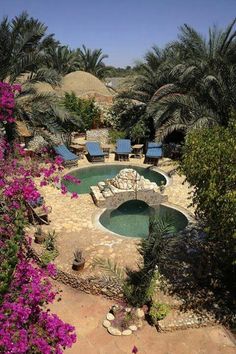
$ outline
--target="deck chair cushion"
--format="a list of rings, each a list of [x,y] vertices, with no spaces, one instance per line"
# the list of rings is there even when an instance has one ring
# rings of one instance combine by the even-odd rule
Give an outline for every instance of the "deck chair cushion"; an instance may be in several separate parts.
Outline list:
[[[131,147],[131,143],[130,139],[119,139],[118,138],[116,146],[117,144],[116,153],[119,154],[130,154],[132,150]]]
[[[102,150],[98,142],[87,142],[86,145],[87,150],[90,156],[105,156],[105,154]]]
[[[151,148],[147,150],[146,157],[153,158],[161,158],[163,155],[162,148]]]
[[[53,148],[56,153],[63,158],[63,160],[67,161],[78,160],[79,158],[78,156],[73,153],[72,153],[64,144],[59,146],[53,147]]]

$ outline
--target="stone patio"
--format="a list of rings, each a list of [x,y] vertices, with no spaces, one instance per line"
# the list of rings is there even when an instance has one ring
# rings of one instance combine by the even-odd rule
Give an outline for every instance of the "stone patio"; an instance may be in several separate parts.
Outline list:
[[[90,276],[91,272],[99,273],[99,270],[92,270],[92,264],[94,257],[101,257],[108,258],[116,262],[121,266],[136,267],[139,257],[136,247],[139,239],[117,236],[96,224],[96,219],[100,209],[95,204],[89,194],[81,194],[78,199],[71,199],[70,195],[63,196],[59,190],[52,186],[41,187],[41,192],[45,199],[47,205],[52,206],[52,212],[49,216],[51,225],[42,227],[46,232],[54,230],[58,233],[57,243],[59,255],[55,260],[56,265],[61,271],[76,273],[71,270],[74,251],[79,248],[83,251],[86,262],[83,272],[80,272],[80,276],[85,277]],[[183,184],[184,178],[175,173],[171,177],[169,185],[165,189],[164,193],[168,196],[168,205],[176,206],[181,210],[193,214],[193,208],[187,208],[190,203],[189,196],[189,188],[187,183]],[[174,170],[175,166],[171,160],[167,159],[159,161],[158,170],[168,173]],[[149,167],[143,164],[143,159],[137,159],[133,158],[126,165],[138,165],[144,167]],[[86,158],[78,161],[78,168],[91,165],[95,165],[88,162]],[[114,156],[112,153],[106,163],[114,163]],[[34,244],[35,249],[40,250],[40,246]],[[122,162],[122,166],[127,163]],[[67,168],[66,173],[70,172]]]

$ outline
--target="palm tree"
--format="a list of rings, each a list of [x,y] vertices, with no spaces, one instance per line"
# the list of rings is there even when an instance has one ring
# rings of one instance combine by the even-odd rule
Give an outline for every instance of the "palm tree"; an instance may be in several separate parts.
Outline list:
[[[158,48],[154,47],[152,52],[147,53],[143,67],[143,71],[134,81],[133,89],[126,97],[140,99],[145,101],[147,113],[153,118],[156,128],[158,138],[163,138],[167,135],[175,130],[180,130],[187,132],[195,127],[208,126],[215,124],[220,124],[227,125],[232,108],[236,108],[236,32],[234,29],[236,21],[235,19],[226,29],[221,31],[214,27],[209,30],[209,36],[207,40],[187,24],[182,27],[177,41],[167,46],[162,53],[163,57],[163,61]]]
[[[102,54],[102,49],[96,49],[92,50],[87,48],[83,45],[82,44],[82,49],[78,49],[77,52],[79,56],[80,60],[80,70],[82,70],[90,73],[98,77],[98,78],[102,78],[104,75],[106,71],[106,67],[103,61],[104,59],[108,58],[108,55],[104,54]]]
[[[209,38],[207,40],[191,27],[184,25],[181,29],[179,41],[172,45],[172,50],[175,49],[178,54],[178,60],[177,65],[173,66],[172,73],[177,80],[172,81],[172,90],[168,91],[165,87],[160,88],[155,94],[150,102],[148,110],[154,117],[158,130],[159,136],[164,136],[174,130],[179,129],[186,131],[196,127],[209,126],[216,124],[220,124],[227,125],[229,120],[232,108],[236,108],[236,80],[236,31],[233,31],[236,21],[235,19],[223,32],[214,27],[209,30]]]
[[[55,95],[47,93],[38,93],[33,84],[37,82],[47,82],[51,84],[56,84],[60,79],[59,65],[54,67],[47,65],[48,53],[55,53],[67,52],[62,46],[57,50],[58,43],[53,37],[53,35],[46,35],[47,27],[42,23],[36,19],[29,17],[27,13],[23,12],[22,14],[10,21],[5,17],[0,24],[0,81],[6,81],[13,83],[20,81],[22,87],[21,92],[16,95],[15,117],[19,120],[23,121],[34,131],[44,128],[53,133],[58,132],[65,132],[68,121],[75,126],[76,122],[67,111],[60,106],[59,101]],[[17,132],[13,123],[5,127],[10,140],[14,138]],[[65,60],[61,67],[65,66]]]
[[[71,50],[66,46],[59,46],[57,47],[50,47],[47,51],[47,61],[48,67],[52,68],[62,75],[65,75],[71,72],[75,71],[79,69],[79,56],[76,52]]]
[[[32,132],[37,135],[41,135],[51,143],[55,141],[66,139],[70,136],[71,131],[80,129],[82,123],[62,105],[60,99],[52,93],[39,93],[33,85],[29,83],[23,84],[20,92],[16,94],[15,99],[14,115],[18,121],[23,121],[29,129]],[[7,139],[10,143],[18,136],[17,123],[8,123],[4,125],[6,133]]]
[[[45,50],[51,47],[55,47],[59,44],[54,38],[52,34],[46,36],[47,27],[38,20],[30,17],[25,11],[11,21],[5,17],[0,24],[0,81],[8,80],[11,84],[12,83],[23,74],[28,73],[28,79],[33,80],[33,79],[37,80],[37,74],[42,80],[42,76],[46,82],[53,84],[58,82],[59,77],[56,71],[48,68],[44,65],[45,59]],[[38,73],[39,69],[42,72]]]

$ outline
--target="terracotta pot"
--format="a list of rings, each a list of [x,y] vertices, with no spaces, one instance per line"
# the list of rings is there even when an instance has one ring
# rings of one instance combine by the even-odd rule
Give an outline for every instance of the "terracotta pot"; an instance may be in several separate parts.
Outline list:
[[[83,269],[85,264],[85,259],[83,259],[79,262],[75,260],[73,261],[72,268],[73,270],[78,271]]]
[[[42,243],[45,241],[45,235],[43,234],[35,234],[35,243],[41,244]]]

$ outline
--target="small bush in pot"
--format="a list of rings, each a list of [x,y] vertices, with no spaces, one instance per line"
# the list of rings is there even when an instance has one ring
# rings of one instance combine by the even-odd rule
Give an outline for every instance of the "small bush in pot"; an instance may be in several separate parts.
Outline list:
[[[76,250],[74,253],[74,258],[72,266],[72,269],[77,271],[82,269],[84,268],[85,260],[83,256],[82,255],[82,251],[80,250]]]
[[[45,240],[45,234],[40,226],[38,227],[37,228],[35,234],[35,242],[39,244],[43,243]]]
[[[55,251],[56,249],[56,244],[55,246],[57,235],[54,229],[52,232],[48,232],[47,237],[45,239],[45,246],[46,250],[51,251]]]

